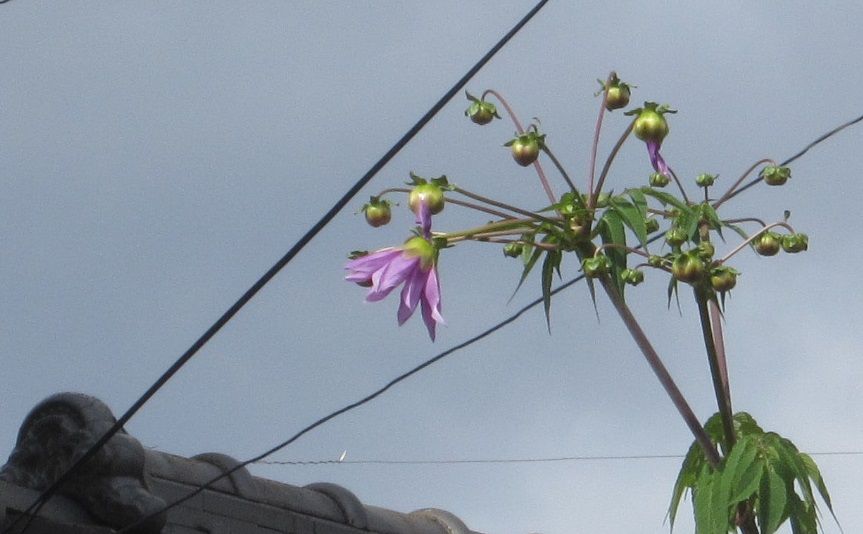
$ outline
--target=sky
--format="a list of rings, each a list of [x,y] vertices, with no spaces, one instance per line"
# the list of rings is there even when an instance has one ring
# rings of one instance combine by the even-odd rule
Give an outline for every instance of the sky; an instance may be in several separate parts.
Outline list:
[[[481,56],[528,11],[531,3],[511,1],[365,2],[59,2],[13,0],[0,7],[0,350],[5,371],[0,378],[0,457],[11,451],[19,424],[36,402],[58,391],[77,391],[100,397],[119,415],[264,272]],[[539,295],[539,277],[533,276],[509,303],[521,267],[490,244],[464,244],[441,252],[440,271],[446,324],[432,344],[419,317],[398,328],[395,297],[366,304],[363,290],[342,280],[347,252],[400,244],[414,223],[402,197],[390,225],[372,230],[356,213],[369,196],[407,181],[409,173],[447,177],[464,188],[535,210],[547,204],[532,169],[516,166],[502,146],[514,133],[507,120],[480,129],[463,117],[467,102],[460,94],[245,308],[129,422],[126,429],[147,447],[187,456],[215,450],[243,460],[269,448],[325,414],[359,399],[415,365],[501,321]],[[823,133],[863,112],[863,66],[858,43],[863,6],[855,2],[571,2],[552,0],[466,87],[475,94],[491,87],[505,95],[524,122],[537,116],[548,143],[578,184],[584,184],[598,101],[593,95],[610,69],[634,85],[633,104],[652,99],[676,108],[662,153],[689,186],[699,172],[718,173],[723,188],[759,158],[786,159]],[[603,295],[595,313],[585,286],[576,284],[552,303],[551,336],[538,307],[490,338],[457,352],[366,405],[324,425],[272,458],[280,460],[365,460],[443,460],[683,454],[693,439]],[[732,264],[743,273],[726,306],[726,332],[733,405],[810,452],[863,451],[863,376],[858,202],[863,198],[862,126],[852,126],[795,161],[787,187],[756,187],[727,205],[722,215],[779,220],[787,208],[794,227],[810,236],[809,253],[766,258],[742,252]],[[663,520],[680,458],[487,464],[257,465],[252,473],[298,486],[322,480],[346,486],[365,503],[406,512],[425,507],[446,508],[474,530],[491,534],[668,532]],[[709,418],[715,407],[693,301],[682,291],[680,312],[666,306],[665,278],[652,273],[627,299],[699,418]],[[863,455],[817,455],[845,533],[863,531]],[[615,162],[608,185],[618,191],[643,184],[651,170],[643,145],[631,139]],[[436,230],[451,231],[485,223],[485,216],[450,205],[435,220]],[[628,120],[618,112],[607,115],[599,150],[602,160]],[[680,512],[679,533],[693,530],[689,501]],[[566,280],[578,274],[578,263],[568,258],[561,269]],[[825,533],[840,532],[828,514],[823,521]],[[564,184],[544,161],[558,194]]]

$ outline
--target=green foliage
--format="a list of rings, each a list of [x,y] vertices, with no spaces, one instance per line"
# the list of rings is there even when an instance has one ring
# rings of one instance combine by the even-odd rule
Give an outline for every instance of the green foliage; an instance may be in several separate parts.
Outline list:
[[[815,534],[818,530],[818,509],[812,489],[813,485],[829,510],[833,514],[831,499],[818,468],[809,456],[800,452],[792,442],[773,432],[765,432],[748,413],[742,412],[734,415],[734,426],[738,441],[717,470],[711,467],[699,443],[694,442],[684,460],[673,490],[668,515],[672,529],[680,502],[687,491],[691,492],[696,526],[696,534],[727,534],[748,521],[756,520],[761,534],[773,534],[785,521],[789,521],[793,534]],[[723,431],[720,417],[716,413],[705,425],[705,430],[715,446],[723,440]]]

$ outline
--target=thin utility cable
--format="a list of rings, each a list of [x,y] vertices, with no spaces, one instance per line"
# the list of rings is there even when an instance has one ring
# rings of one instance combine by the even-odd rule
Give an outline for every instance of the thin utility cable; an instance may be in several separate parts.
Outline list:
[[[242,462],[195,489],[187,495],[168,505],[164,508],[134,523],[119,530],[118,534],[128,532],[139,524],[159,514],[164,513],[198,495],[220,480],[253,463],[258,463],[265,458],[285,448],[307,433],[340,415],[369,402],[382,394],[395,385],[444,358],[492,334],[518,319],[524,313],[543,302],[544,298],[537,298],[512,315],[481,333],[453,347],[442,352],[390,381],[383,387],[355,402],[345,406],[321,418],[307,426],[285,441],[254,457]],[[812,147],[830,137],[844,128],[858,122],[861,118],[843,125],[820,137],[799,153],[786,161],[792,161],[801,156]],[[582,274],[552,290],[550,294],[554,295],[570,287],[584,278]],[[647,243],[652,243],[665,236],[660,233],[649,239]]]
[[[648,460],[661,459],[682,459],[686,455],[678,454],[639,454],[637,455],[583,455],[552,457],[520,458],[501,458],[497,459],[481,458],[476,459],[434,460],[319,460],[293,461],[263,460],[255,463],[261,465],[306,466],[339,464],[352,465],[447,465],[470,464],[506,464],[545,463],[587,461]],[[827,451],[823,452],[808,452],[808,456],[854,456],[863,455],[863,451]]]
[[[781,166],[786,166],[804,155],[812,148],[841,131],[863,120],[863,114],[853,119],[840,125],[824,134],[809,144],[799,152],[779,164]],[[733,194],[728,197],[728,200],[759,183],[763,178],[759,176],[745,185],[736,190]]]
[[[78,469],[95,455],[137,412],[178,371],[247,303],[322,230],[381,169],[444,107],[491,58],[535,16],[548,0],[541,0],[508,32],[420,118],[418,122],[393,145],[391,149],[326,212],[321,219],[306,232],[287,253],[256,282],[184,353],[170,367],[117,421],[114,425],[67,470],[36,499],[2,534],[8,533],[17,523],[20,518],[26,516],[35,517],[39,510]]]
[[[118,534],[129,532],[138,525],[183,503],[196,496],[220,480],[249,465],[258,462],[291,444],[307,433],[336,417],[373,400],[397,384],[448,356],[490,335],[518,319],[521,315],[543,302],[543,298],[538,298],[522,308],[504,320],[469,339],[442,352],[393,379],[385,385],[372,393],[325,416],[310,424],[285,441],[258,455],[242,462],[215,477],[186,495],[163,508],[117,531]],[[583,279],[585,275],[581,275],[554,289],[551,294],[556,294],[573,285]]]

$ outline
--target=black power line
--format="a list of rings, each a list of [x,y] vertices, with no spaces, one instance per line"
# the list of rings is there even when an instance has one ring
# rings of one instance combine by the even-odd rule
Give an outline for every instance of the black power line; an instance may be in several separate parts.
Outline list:
[[[155,516],[163,513],[196,496],[220,480],[249,465],[258,462],[291,444],[307,433],[340,415],[369,402],[404,380],[450,355],[492,334],[518,319],[523,314],[543,301],[543,298],[538,298],[522,308],[508,318],[467,340],[444,351],[400,375],[372,393],[321,418],[310,424],[285,441],[254,457],[244,461],[220,474],[181,498],[162,509],[147,516],[117,531],[118,534],[130,532],[133,528]],[[583,279],[585,275],[581,275],[555,289],[550,294],[556,294],[573,285]],[[657,240],[663,234],[659,234],[652,239]]]
[[[454,353],[490,335],[512,323],[532,308],[544,302],[544,298],[537,298],[507,318],[477,335],[440,353],[393,379],[382,387],[363,398],[345,406],[319,419],[305,427],[288,439],[260,454],[242,462],[215,477],[179,499],[171,503],[162,509],[133,523],[117,531],[118,534],[130,532],[133,528],[154,516],[165,512],[198,495],[220,480],[251,464],[256,463],[291,444],[310,431],[341,415],[367,403],[376,398],[400,382]],[[802,151],[788,159],[783,165],[798,158],[813,147],[846,128],[862,120],[863,116],[840,126],[821,136],[811,143]],[[550,294],[555,295],[585,278],[582,274],[552,290]],[[824,455],[860,454],[856,452],[836,452],[814,453]],[[652,243],[664,237],[661,232],[648,240],[647,244]],[[655,455],[656,458],[680,457],[668,455]],[[561,461],[564,459],[536,460],[539,461]],[[535,10],[542,6],[536,6]]]
[[[444,107],[491,58],[535,16],[548,0],[541,0],[422,116],[412,128],[406,133],[352,187],[292,246],[290,250],[257,281],[183,354],[154,382],[116,422],[112,427],[45,490],[2,534],[8,533],[21,518],[29,515],[30,519],[22,531],[24,531],[41,508],[74,473],[97,453],[141,408],[165,384],[246,304],[323,229],[380,170]]]

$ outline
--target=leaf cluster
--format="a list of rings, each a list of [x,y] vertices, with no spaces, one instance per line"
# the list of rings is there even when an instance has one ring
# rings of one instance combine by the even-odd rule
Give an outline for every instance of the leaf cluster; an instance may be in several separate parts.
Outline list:
[[[818,510],[813,491],[813,486],[833,515],[831,499],[818,467],[809,455],[800,452],[791,441],[773,432],[765,432],[748,413],[741,412],[734,415],[734,425],[738,440],[717,470],[711,467],[699,443],[693,443],[684,460],[674,488],[668,514],[672,530],[679,504],[685,493],[690,492],[692,496],[697,534],[724,534],[734,531],[748,521],[756,520],[761,534],[773,534],[784,522],[789,521],[793,534],[816,534],[820,527]],[[705,429],[716,446],[722,441],[723,433],[720,416],[716,414],[706,423]]]

